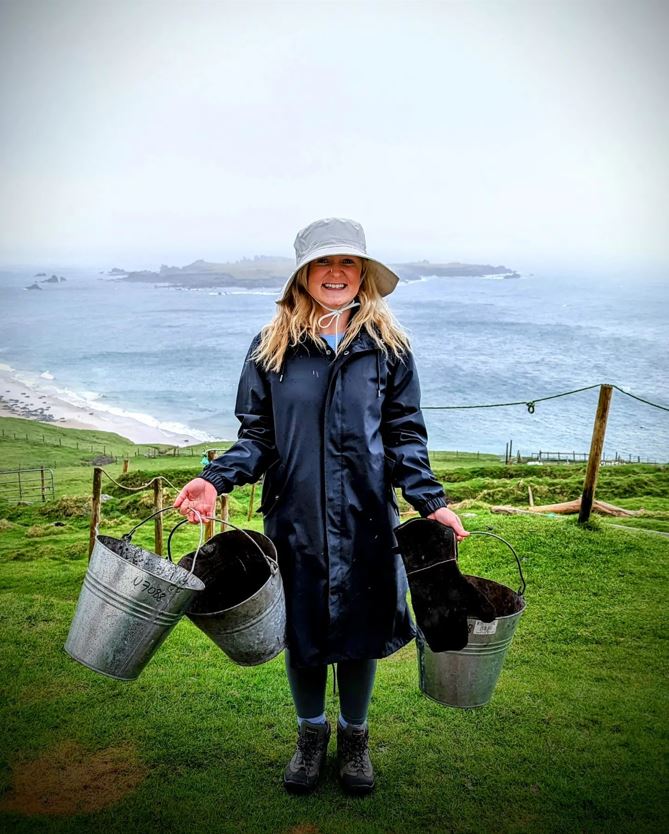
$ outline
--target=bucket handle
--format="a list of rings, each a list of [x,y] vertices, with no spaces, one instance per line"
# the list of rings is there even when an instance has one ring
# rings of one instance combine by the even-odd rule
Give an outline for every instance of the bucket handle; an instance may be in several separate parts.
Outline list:
[[[278,562],[266,554],[257,542],[251,537],[247,531],[235,525],[230,522],[220,518],[207,516],[201,516],[197,511],[193,510],[201,521],[216,521],[229,526],[244,534],[249,540],[258,550],[262,556],[267,562],[272,575],[276,574],[278,570]],[[178,528],[184,524],[189,523],[187,519],[183,519],[174,526],[169,535],[167,543],[168,557],[171,561],[170,552],[171,554],[171,540],[174,533]]]
[[[523,597],[526,589],[526,584],[520,560],[516,551],[508,541],[502,537],[492,532],[479,530],[471,530],[469,534],[476,535],[486,535],[497,539],[507,545],[515,557],[521,581],[521,585],[517,593]]]
[[[154,512],[134,526],[133,528],[122,536],[123,541],[132,542],[132,537],[136,530],[144,524],[162,513],[170,511],[178,511],[173,507],[166,507]],[[193,510],[198,517],[199,525],[199,540],[190,571],[188,573],[189,577],[193,574],[197,557],[201,548],[204,543],[204,527],[203,518],[200,514]],[[167,559],[170,563],[174,564],[172,559],[169,545],[174,527],[168,538],[168,548]]]

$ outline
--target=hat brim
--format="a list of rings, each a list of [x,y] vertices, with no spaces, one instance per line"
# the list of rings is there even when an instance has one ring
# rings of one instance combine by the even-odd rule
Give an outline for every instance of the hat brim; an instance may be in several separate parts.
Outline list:
[[[399,277],[385,265],[371,257],[363,251],[350,246],[345,247],[333,245],[310,251],[308,256],[298,263],[294,271],[284,284],[280,296],[276,299],[276,303],[280,303],[286,300],[287,293],[297,274],[302,267],[322,257],[336,255],[349,255],[359,257],[367,262],[367,278],[373,280],[381,296],[386,296],[393,292],[399,281]]]

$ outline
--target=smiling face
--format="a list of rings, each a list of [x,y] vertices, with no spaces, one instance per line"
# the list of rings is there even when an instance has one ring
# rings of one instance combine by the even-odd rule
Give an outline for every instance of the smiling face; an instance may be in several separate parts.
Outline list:
[[[334,255],[319,258],[309,264],[307,285],[310,295],[321,305],[326,305],[331,308],[339,308],[346,305],[355,299],[360,287],[363,262],[361,257],[345,255]],[[343,316],[348,320],[351,311],[347,311]],[[323,313],[327,312],[327,308],[323,308]]]

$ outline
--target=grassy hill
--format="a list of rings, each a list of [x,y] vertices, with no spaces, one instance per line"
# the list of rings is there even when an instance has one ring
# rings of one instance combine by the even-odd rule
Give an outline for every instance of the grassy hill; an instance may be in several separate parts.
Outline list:
[[[455,710],[429,700],[418,689],[414,644],[380,662],[370,716],[371,753],[379,781],[375,794],[361,801],[344,797],[336,785],[332,744],[327,777],[314,795],[302,798],[285,795],[280,776],[294,746],[295,722],[281,657],[255,668],[238,667],[184,617],[137,681],[126,683],[105,678],[74,662],[62,650],[86,570],[91,467],[69,443],[85,443],[83,434],[48,426],[48,439],[64,442],[59,449],[34,439],[2,439],[4,461],[38,460],[40,452],[53,454],[57,499],[19,507],[5,501],[0,508],[0,826],[7,832],[169,832],[266,834],[368,834],[458,832],[462,834],[568,832],[665,832],[667,812],[667,643],[665,630],[669,540],[651,532],[616,527],[599,519],[583,529],[570,517],[499,516],[489,512],[489,502],[527,504],[527,485],[552,497],[571,497],[582,474],[582,467],[500,467],[498,460],[433,453],[433,466],[452,496],[463,500],[459,512],[467,529],[493,531],[514,544],[527,579],[526,606],[490,705],[477,710]],[[623,466],[602,470],[599,495],[624,506],[650,508],[650,516],[631,520],[661,525],[669,512],[666,467]],[[508,549],[490,538],[472,536],[459,547],[462,570],[518,587],[518,574]],[[101,532],[118,537],[151,511],[150,493],[129,493],[105,478]],[[165,456],[133,457],[123,485],[138,485],[159,472],[179,486],[199,470],[198,458]],[[233,523],[261,531],[260,515],[246,521],[251,487],[244,487],[229,498]],[[194,548],[198,530],[184,526],[175,537],[175,558]],[[113,435],[89,433],[94,447],[135,449]],[[134,542],[153,548],[151,524],[137,532]],[[13,433],[29,421],[3,421],[2,428]],[[328,714],[335,717],[338,702],[328,689]],[[122,466],[114,462],[104,468],[117,480]]]

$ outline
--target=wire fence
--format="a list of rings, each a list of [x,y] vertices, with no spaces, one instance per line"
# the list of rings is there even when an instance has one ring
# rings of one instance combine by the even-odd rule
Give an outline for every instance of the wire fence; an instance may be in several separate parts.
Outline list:
[[[130,459],[139,457],[154,458],[170,456],[177,457],[185,456],[194,457],[202,455],[202,447],[184,447],[151,445],[147,444],[119,451],[117,446],[104,444],[96,445],[92,443],[60,436],[55,439],[41,432],[12,431],[0,429],[0,441],[23,441],[48,447],[66,449],[107,457],[117,463],[125,459]]]
[[[540,451],[524,456],[518,451],[518,462],[528,463],[534,461],[538,462],[575,463],[587,463],[590,454],[586,452]],[[655,460],[643,459],[639,456],[634,456],[630,454],[626,456],[620,455],[617,451],[613,457],[602,456],[600,460],[602,465],[634,464],[660,465],[659,461]]]
[[[154,444],[143,444],[119,451],[118,446],[92,443],[62,436],[53,439],[43,432],[13,431],[2,428],[0,432],[0,441],[22,440],[51,447],[65,448],[108,458],[103,463],[116,463],[134,458],[185,457],[197,457],[212,451],[223,451],[224,449],[210,447],[204,448],[204,443],[185,447]],[[430,405],[421,406],[422,410],[451,410],[524,406],[529,414],[534,414],[538,403],[545,402],[600,388],[602,384],[597,384],[533,399],[493,403]],[[562,452],[540,452],[524,456],[530,460],[548,460],[547,456],[553,456],[559,461],[571,459],[575,460],[577,455],[587,461],[588,453]],[[608,385],[622,394],[646,405],[665,411],[669,411],[669,407],[638,396],[613,384]],[[625,458],[616,452],[614,458],[601,462],[612,463],[634,462],[654,464],[658,461],[643,460],[630,454]],[[503,460],[510,462],[510,452],[508,448]],[[93,464],[104,461],[90,460]]]

